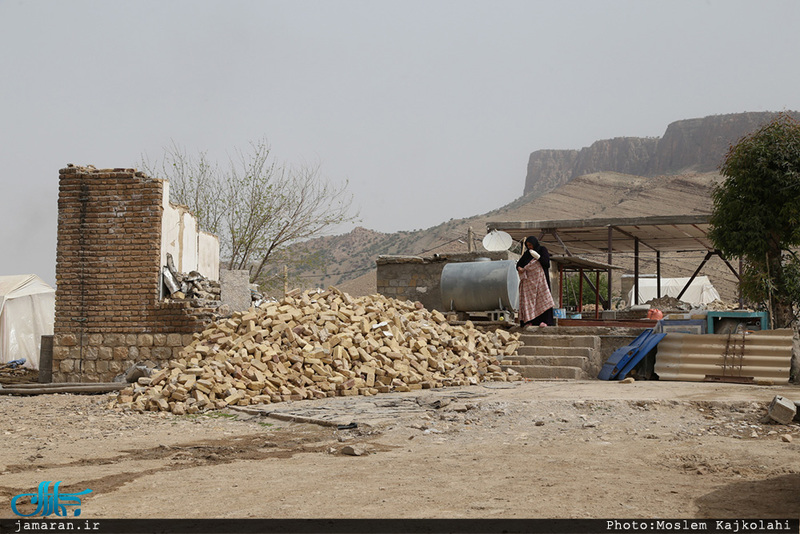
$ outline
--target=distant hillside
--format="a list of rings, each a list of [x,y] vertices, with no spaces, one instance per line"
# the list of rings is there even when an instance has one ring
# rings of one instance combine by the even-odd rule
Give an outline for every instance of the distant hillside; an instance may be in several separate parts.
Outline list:
[[[539,150],[530,154],[524,194],[542,194],[555,189],[582,175],[599,172],[615,172],[649,177],[696,172],[712,172],[717,170],[729,146],[775,117],[778,113],[768,112],[755,112],[711,116],[674,122],[668,126],[662,138],[622,137],[599,141],[579,150]],[[800,112],[787,112],[799,120]]]
[[[621,217],[710,213],[712,205],[710,196],[713,185],[721,179],[715,170],[731,143],[754,130],[776,114],[772,113],[745,113],[679,121],[670,125],[662,138],[619,138],[601,141],[581,150],[542,150],[531,154],[524,195],[507,205],[482,215],[449,221],[424,230],[386,234],[358,227],[348,234],[319,238],[305,243],[321,253],[325,267],[300,269],[291,276],[302,287],[325,287],[335,284],[356,296],[376,292],[375,259],[385,254],[416,255],[467,251],[467,235],[470,227],[474,230],[476,250],[482,250],[481,242],[488,221],[547,220],[598,217]],[[724,299],[736,299],[736,282],[731,272],[718,260],[713,260],[702,271],[711,277]],[[690,276],[702,258],[700,253],[697,258],[684,256],[662,256],[662,276]],[[641,266],[642,272],[655,272],[654,261],[649,261],[645,253]],[[621,265],[631,262],[622,257],[614,260]],[[799,120],[800,113],[792,112]]]
[[[324,256],[330,259],[326,270],[309,270],[301,274],[308,287],[336,285],[353,294],[375,293],[375,259],[382,254],[421,255],[467,251],[467,238],[469,227],[474,229],[476,250],[482,250],[481,239],[486,234],[486,222],[502,220],[543,220],[600,217],[629,217],[636,216],[709,213],[711,208],[710,191],[720,177],[715,173],[660,176],[654,179],[615,173],[594,173],[576,179],[554,191],[536,198],[529,195],[497,210],[478,216],[462,219],[455,219],[425,230],[392,234],[383,234],[359,228],[347,234],[313,240],[313,248],[325,251]]]

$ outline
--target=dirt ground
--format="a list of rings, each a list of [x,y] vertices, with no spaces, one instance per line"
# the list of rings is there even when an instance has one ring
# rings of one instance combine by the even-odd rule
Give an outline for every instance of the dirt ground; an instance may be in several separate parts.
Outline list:
[[[62,481],[62,493],[93,489],[82,501],[81,518],[748,518],[799,518],[800,510],[800,426],[761,423],[767,406],[776,394],[800,401],[800,388],[677,382],[531,381],[268,405],[261,408],[184,416],[161,413],[125,413],[109,408],[110,395],[0,396],[0,430],[3,452],[0,462],[0,517],[14,518],[9,502],[14,495],[33,492],[41,480]],[[356,428],[338,429],[351,422]]]

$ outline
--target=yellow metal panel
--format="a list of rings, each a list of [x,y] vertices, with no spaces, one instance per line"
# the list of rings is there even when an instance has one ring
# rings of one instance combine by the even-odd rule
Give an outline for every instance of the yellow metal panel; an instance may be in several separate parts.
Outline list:
[[[781,329],[741,334],[716,334],[702,335],[669,333],[658,345],[655,367],[655,372],[661,380],[696,381],[704,381],[707,375],[731,377],[751,377],[758,383],[787,384],[789,380],[793,340],[793,332],[789,329]]]

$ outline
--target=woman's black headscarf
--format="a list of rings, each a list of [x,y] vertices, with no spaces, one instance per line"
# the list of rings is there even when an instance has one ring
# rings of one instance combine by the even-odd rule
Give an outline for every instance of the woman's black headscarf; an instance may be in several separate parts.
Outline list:
[[[527,249],[525,246],[526,243],[529,243],[533,245],[533,250],[537,252],[541,256],[540,250],[542,247],[539,243],[537,238],[533,236],[528,236],[523,244],[523,248],[522,255],[517,263],[517,267],[523,268],[533,259],[531,255],[526,253]]]

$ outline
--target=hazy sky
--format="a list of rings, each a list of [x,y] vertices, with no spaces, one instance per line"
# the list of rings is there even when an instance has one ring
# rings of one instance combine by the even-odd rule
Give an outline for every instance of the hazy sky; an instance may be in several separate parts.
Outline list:
[[[660,1],[346,0],[169,1],[0,0],[0,229],[0,274],[34,273],[55,284],[58,170],[68,164],[122,167],[135,166],[143,154],[155,159],[172,140],[194,153],[203,149],[220,162],[252,140],[267,138],[278,160],[290,163],[319,162],[323,176],[333,181],[349,180],[365,227],[386,232],[424,228],[449,220],[484,213],[512,201],[522,194],[529,153],[542,148],[579,149],[599,139],[626,136],[661,136],[670,122],[715,114],[800,109],[799,31],[800,1],[668,0]]]

